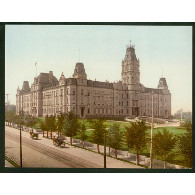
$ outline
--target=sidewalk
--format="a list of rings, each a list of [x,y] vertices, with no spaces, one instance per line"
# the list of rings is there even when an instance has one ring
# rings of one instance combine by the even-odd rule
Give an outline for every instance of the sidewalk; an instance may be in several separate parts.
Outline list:
[[[45,146],[57,149],[63,152],[87,161],[94,163],[103,168],[104,162],[104,157],[103,155],[80,148],[66,144],[66,148],[63,148],[57,147],[53,145],[53,141],[50,139],[43,137],[42,134],[39,134],[39,140],[34,140],[34,142],[38,142],[41,144],[45,145]],[[106,158],[107,162],[107,168],[142,168],[142,167],[129,163],[119,160],[109,157]],[[13,133],[19,135],[19,130],[17,129],[6,126],[5,127],[5,131],[8,131]],[[30,139],[30,136],[28,132],[26,132],[22,131],[22,136],[27,138]],[[103,152],[103,148],[104,147],[100,146],[100,151]],[[69,142],[69,138],[66,137],[66,142]],[[108,149],[107,147],[107,151],[108,153]]]

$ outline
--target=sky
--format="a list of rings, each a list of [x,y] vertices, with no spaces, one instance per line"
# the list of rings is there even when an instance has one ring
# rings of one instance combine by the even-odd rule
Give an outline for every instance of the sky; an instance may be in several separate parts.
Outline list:
[[[11,104],[15,104],[16,100],[16,91],[18,87],[22,87],[23,81],[29,81],[30,86],[36,75],[36,69],[35,64],[37,61],[37,77],[40,72],[46,72],[53,71],[54,75],[59,79],[62,72],[66,78],[72,77],[76,62],[83,62],[88,79],[102,81],[107,80],[111,82],[121,80],[121,63],[125,56],[126,47],[130,42],[135,45],[135,52],[140,61],[140,82],[146,87],[156,88],[158,84],[160,77],[165,77],[170,91],[172,95],[172,114],[183,107],[183,111],[192,111],[192,27],[188,26],[153,26],[103,25],[38,25],[6,25],[5,32],[5,93],[9,95],[9,100]]]

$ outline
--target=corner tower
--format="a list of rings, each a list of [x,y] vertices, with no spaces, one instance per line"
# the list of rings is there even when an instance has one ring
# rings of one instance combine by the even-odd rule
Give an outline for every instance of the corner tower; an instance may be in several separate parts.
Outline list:
[[[123,84],[127,84],[128,85],[128,89],[131,90],[131,89],[133,90],[138,88],[140,83],[140,74],[139,65],[140,67],[139,59],[137,59],[135,52],[135,46],[130,44],[131,45],[127,45],[126,52],[126,54],[124,60],[122,60],[122,70],[121,74],[122,82]]]
[[[77,78],[82,79],[87,79],[87,76],[85,72],[84,64],[79,62],[80,63],[76,63],[75,69],[74,72],[73,76],[72,74],[73,78],[75,78],[79,79]]]

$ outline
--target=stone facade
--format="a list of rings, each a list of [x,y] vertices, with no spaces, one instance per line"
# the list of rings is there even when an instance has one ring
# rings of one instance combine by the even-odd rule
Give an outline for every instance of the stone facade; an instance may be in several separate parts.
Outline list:
[[[144,85],[140,83],[140,70],[139,72],[140,63],[136,56],[134,46],[131,45],[126,47],[126,54],[124,60],[122,60],[122,65],[121,80],[116,83],[104,82],[88,80],[83,63],[77,63],[72,78],[65,78],[63,72],[59,80],[54,76],[52,70],[48,73],[40,73],[39,77],[34,77],[34,81],[30,89],[28,81],[24,81],[21,91],[18,87],[16,98],[16,113],[18,114],[20,110],[35,116],[41,117],[58,114],[61,112],[66,113],[71,111],[83,118],[94,117],[129,117],[134,118],[138,116],[152,116],[152,93],[154,98],[154,117],[159,118],[169,118],[171,115],[171,94],[168,89],[167,83],[165,78],[160,78],[158,86],[156,89],[144,87]]]

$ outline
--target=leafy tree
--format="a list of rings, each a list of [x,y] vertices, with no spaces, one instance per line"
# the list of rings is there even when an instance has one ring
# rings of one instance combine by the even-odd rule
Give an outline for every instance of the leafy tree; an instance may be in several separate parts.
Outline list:
[[[81,124],[80,122],[80,125],[79,132],[80,138],[83,142],[83,149],[85,146],[85,140],[86,140],[88,136],[86,134],[86,122],[84,121],[83,120]]]
[[[74,135],[75,137],[79,129],[79,124],[77,116],[73,113],[71,112],[69,112],[65,114],[65,116],[63,128],[62,131],[63,129],[63,134],[69,137],[70,137],[70,143],[72,146],[72,138]]]
[[[100,119],[96,120],[91,120],[89,121],[91,125],[91,128],[95,130],[93,131],[92,136],[93,142],[97,144],[97,149],[98,153],[100,153],[99,146],[101,144],[103,144],[104,140],[104,135],[106,131],[105,119]]]
[[[41,120],[39,123],[39,125],[43,133],[43,137],[44,137],[44,133],[46,129],[46,126],[45,121]]]
[[[50,136],[52,140],[52,132],[55,132],[57,129],[56,119],[55,116],[51,115],[49,118],[49,122],[50,132]]]
[[[120,125],[115,123],[110,127],[110,130],[108,140],[108,144],[110,147],[115,149],[115,156],[117,159],[117,149],[120,149],[123,135],[121,131],[120,130]]]
[[[24,128],[21,126],[25,124],[25,116],[23,111],[20,111],[18,115],[14,115],[14,119],[16,123],[20,125],[20,128]]]
[[[33,127],[37,122],[37,118],[31,115],[27,114],[26,116],[25,114],[24,121],[26,126],[29,127]]]
[[[187,120],[184,125],[184,126],[187,131],[187,132],[186,134],[179,138],[179,147],[181,152],[184,156],[185,158],[185,162],[184,166],[191,167],[192,167],[192,124],[191,120]]]
[[[44,126],[47,133],[47,137],[48,139],[48,134],[50,127],[50,123],[48,115],[46,115],[44,125],[46,126]]]
[[[166,170],[166,161],[169,156],[174,148],[176,144],[177,140],[176,137],[165,128],[164,128],[162,132],[158,131],[153,137],[153,150],[156,155],[160,155],[161,157],[164,161],[164,167]]]
[[[5,120],[8,126],[11,126],[11,123],[15,123],[16,121],[15,120],[16,106],[14,105],[6,105],[5,110]]]
[[[15,112],[14,110],[6,110],[5,113],[5,121],[9,123],[8,124],[10,127],[12,122],[13,123],[17,122]]]
[[[61,113],[59,113],[61,114],[57,116],[57,126],[58,132],[58,136],[61,136],[61,133],[64,125],[65,115]]]
[[[144,148],[146,147],[147,143],[147,127],[144,121],[139,122],[138,120],[137,122],[133,122],[132,121],[131,126],[124,127],[126,128],[126,138],[127,144],[129,149],[135,150],[137,154],[137,163],[139,166],[139,155]]]

